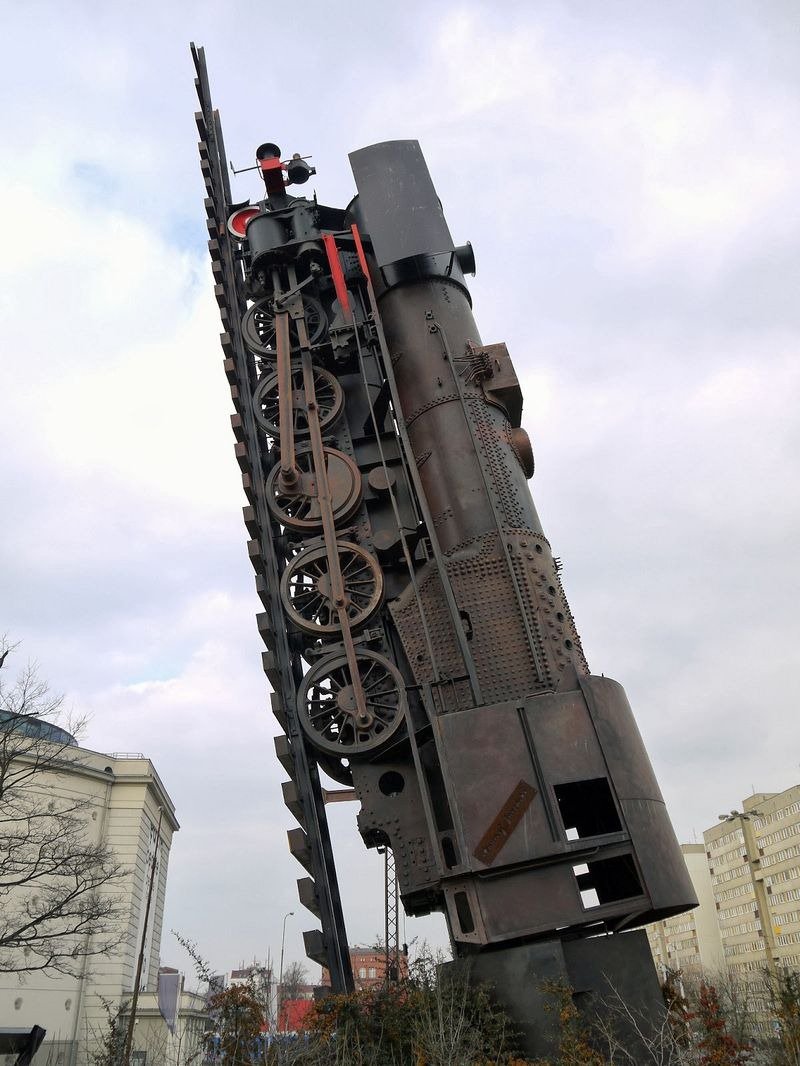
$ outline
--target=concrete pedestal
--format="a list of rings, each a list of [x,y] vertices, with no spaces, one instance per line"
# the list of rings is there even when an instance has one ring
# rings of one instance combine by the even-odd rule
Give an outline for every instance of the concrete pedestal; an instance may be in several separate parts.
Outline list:
[[[446,968],[466,966],[470,983],[491,985],[493,998],[505,1008],[520,1036],[520,1051],[530,1058],[557,1058],[560,1036],[557,1010],[544,1008],[555,1003],[547,985],[560,984],[572,989],[574,1002],[588,1031],[597,1020],[614,1027],[618,1038],[635,1063],[651,1063],[643,1041],[655,1035],[665,1021],[665,1008],[645,932],[640,931],[568,941],[551,940],[492,950],[451,963]]]

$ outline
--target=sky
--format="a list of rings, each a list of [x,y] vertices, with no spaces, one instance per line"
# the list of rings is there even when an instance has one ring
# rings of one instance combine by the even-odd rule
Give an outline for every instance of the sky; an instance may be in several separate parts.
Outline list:
[[[379,140],[419,138],[456,242],[473,241],[479,270],[470,287],[484,342],[506,341],[521,379],[537,468],[531,487],[592,667],[625,685],[680,839],[691,843],[752,791],[779,791],[800,781],[800,717],[797,698],[799,485],[800,11],[793,0],[637,0],[374,4],[153,2],[0,2],[0,184],[3,222],[0,297],[0,625],[77,711],[91,715],[85,746],[106,752],[146,752],[173,797],[181,826],[171,854],[162,962],[187,965],[170,928],[192,939],[217,971],[278,953],[286,913],[286,960],[302,959],[301,931],[316,924],[296,900],[295,879],[305,873],[288,854],[284,832],[295,823],[283,806],[255,614],[259,610],[240,512],[243,501],[229,424],[230,397],[222,370],[197,156],[191,39],[204,46],[231,162],[248,167],[263,140],[313,158],[320,201],[343,207],[355,191],[346,153]],[[330,812],[350,941],[370,942],[383,927],[381,859],[357,837],[354,805],[338,804]],[[437,917],[406,922],[405,939],[445,944],[443,921]],[[233,185],[237,201],[258,196],[258,177],[244,174]]]

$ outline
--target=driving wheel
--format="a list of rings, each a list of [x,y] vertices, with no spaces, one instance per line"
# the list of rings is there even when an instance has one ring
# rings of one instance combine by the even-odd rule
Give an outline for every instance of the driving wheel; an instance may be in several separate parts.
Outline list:
[[[303,549],[286,567],[281,580],[281,595],[283,607],[294,624],[303,632],[316,636],[332,635],[341,631],[339,611],[334,602],[331,585],[330,562],[325,545]],[[369,553],[354,543],[338,541],[337,549],[345,602],[344,607],[350,626],[354,630],[364,625],[380,605],[383,589],[383,574],[377,560]]]
[[[403,725],[407,703],[403,680],[397,668],[383,656],[368,649],[356,652],[359,675],[366,703],[364,717],[358,715],[350,670],[346,655],[340,654],[322,659],[305,677],[299,691],[298,710],[301,726],[314,746],[329,754],[342,758],[371,753],[387,744]]]
[[[311,450],[296,453],[296,464],[299,476],[289,490],[280,486],[280,463],[275,465],[268,476],[266,484],[267,503],[272,514],[284,527],[304,532],[321,529],[322,523],[317,482]],[[324,448],[325,464],[334,520],[337,524],[347,521],[357,509],[361,501],[362,489],[361,475],[357,466],[351,458],[336,449]]]
[[[273,300],[271,296],[262,299],[253,304],[242,318],[242,334],[248,347],[257,355],[276,356],[275,319]],[[326,333],[327,319],[322,306],[317,300],[309,296],[303,296],[304,317],[310,345],[318,343]],[[295,321],[290,318],[290,334],[293,345],[298,343]]]
[[[254,413],[257,423],[266,433],[275,438],[280,434],[278,373],[275,369],[264,374],[255,391],[253,398]],[[344,402],[342,387],[333,375],[321,367],[313,367],[314,388],[320,425],[323,430],[340,415]],[[302,367],[293,366],[291,371],[292,417],[295,438],[307,435],[309,431],[307,399],[305,393]]]

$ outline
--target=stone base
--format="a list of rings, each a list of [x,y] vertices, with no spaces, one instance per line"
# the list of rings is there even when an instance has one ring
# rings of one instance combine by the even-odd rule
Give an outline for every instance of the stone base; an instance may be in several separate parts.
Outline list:
[[[493,998],[506,1009],[519,1035],[519,1051],[531,1058],[557,1057],[560,1036],[557,1010],[553,1010],[554,1000],[546,985],[561,984],[572,989],[574,1002],[588,1031],[598,1019],[605,1025],[613,1025],[619,1042],[627,1051],[631,1062],[651,1063],[644,1041],[656,1034],[665,1021],[665,1007],[645,932],[639,931],[567,941],[551,940],[486,951],[446,965],[445,969],[467,966],[470,983],[491,985]]]

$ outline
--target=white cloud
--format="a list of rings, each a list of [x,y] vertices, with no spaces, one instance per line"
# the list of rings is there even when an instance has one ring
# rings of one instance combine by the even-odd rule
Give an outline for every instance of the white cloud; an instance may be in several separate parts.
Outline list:
[[[208,511],[234,507],[242,497],[230,459],[233,438],[226,423],[231,406],[219,368],[221,357],[216,338],[221,329],[205,260],[177,251],[146,223],[123,214],[121,206],[99,206],[90,216],[82,205],[42,198],[41,190],[11,184],[7,193],[20,210],[8,220],[8,240],[23,253],[5,261],[0,273],[9,322],[3,339],[15,363],[14,388],[8,392],[4,433],[7,440],[31,439],[43,463],[51,463],[64,474],[106,474],[131,491],[147,491],[186,508]]]
[[[753,244],[780,235],[786,213],[797,224],[793,182],[800,158],[797,97],[742,78],[741,68],[726,58],[715,59],[699,72],[617,43],[591,48],[592,19],[576,20],[573,33],[566,33],[562,17],[498,19],[488,9],[473,7],[443,14],[434,43],[426,42],[415,73],[400,95],[392,82],[372,95],[362,126],[368,137],[389,125],[393,136],[417,130],[439,175],[473,176],[470,186],[483,188],[474,206],[493,215],[495,224],[503,227],[504,205],[525,202],[525,220],[518,211],[508,211],[512,226],[502,234],[508,241],[524,233],[528,218],[554,211],[603,225],[607,241],[599,266],[618,275],[631,272],[650,273],[667,264],[700,285],[712,282],[734,256],[747,255]]]
[[[90,741],[100,747],[146,750],[175,797],[181,823],[170,874],[170,924],[195,937],[217,965],[232,965],[279,942],[281,916],[299,907],[283,835],[291,820],[281,803],[254,616],[258,608],[239,513],[241,491],[228,422],[230,402],[221,368],[196,159],[187,24],[205,41],[231,158],[246,164],[255,144],[269,138],[314,154],[320,200],[344,204],[353,190],[345,153],[373,140],[419,136],[455,236],[474,239],[480,273],[473,286],[477,319],[487,340],[507,340],[521,376],[537,462],[533,491],[547,531],[565,564],[566,585],[593,667],[618,677],[628,689],[682,837],[739,801],[748,787],[781,788],[796,780],[797,717],[793,702],[796,613],[798,318],[792,275],[800,242],[793,181],[798,168],[798,77],[777,12],[729,11],[717,24],[696,5],[604,5],[602,12],[563,4],[511,5],[501,21],[487,4],[360,8],[347,13],[313,2],[307,16],[318,28],[296,65],[265,58],[263,35],[242,32],[264,16],[256,3],[236,3],[225,27],[212,4],[126,13],[52,9],[43,20],[22,9],[9,19],[3,75],[10,85],[0,178],[6,209],[0,270],[3,536],[0,548],[6,626],[22,635],[54,684],[95,714]],[[347,804],[331,812],[352,939],[369,939],[382,924],[380,861],[362,848]],[[296,39],[295,9],[271,14],[272,39]],[[299,930],[314,923],[298,913],[289,953],[300,958]],[[34,45],[49,58],[46,78],[29,62]],[[334,42],[347,58],[333,72],[329,60]],[[248,175],[235,183],[244,198],[257,187]]]

